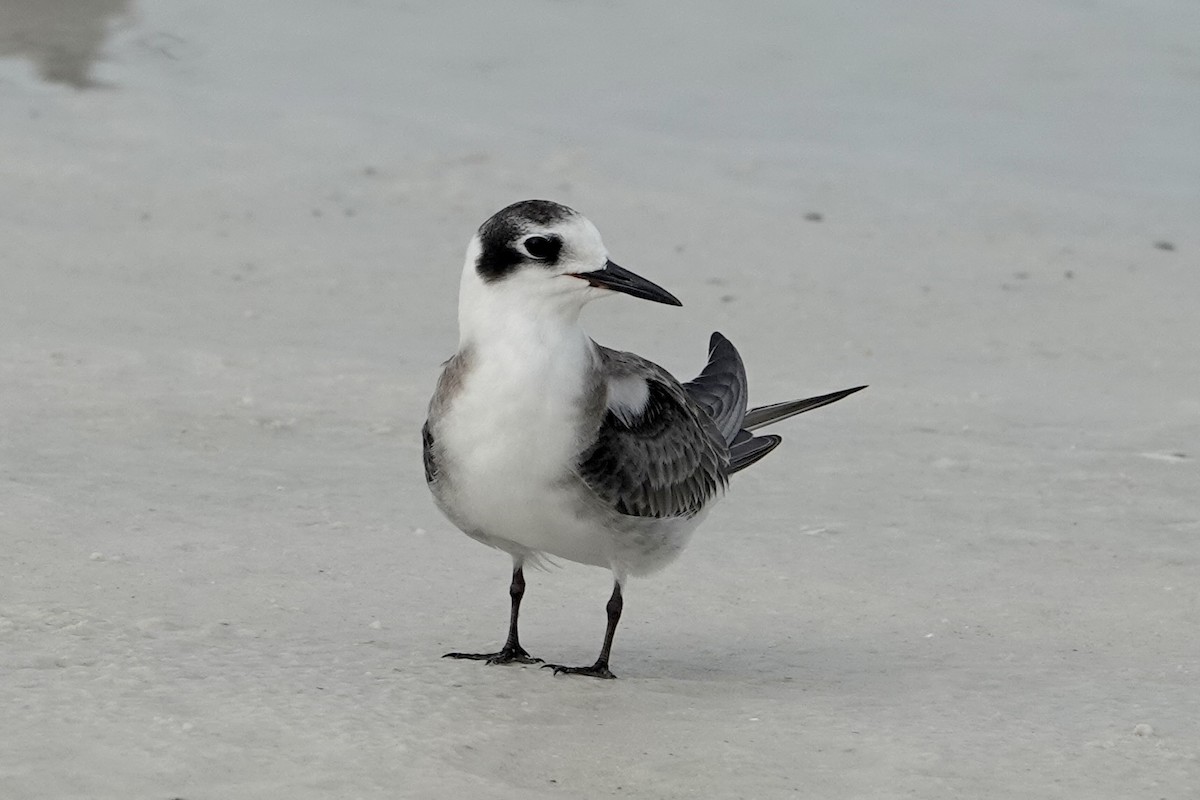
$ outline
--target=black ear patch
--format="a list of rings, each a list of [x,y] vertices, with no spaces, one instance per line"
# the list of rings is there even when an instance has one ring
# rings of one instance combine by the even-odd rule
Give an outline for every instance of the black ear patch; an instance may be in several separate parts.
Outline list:
[[[521,232],[513,223],[493,224],[494,218],[480,230],[481,250],[476,263],[476,271],[485,283],[498,280],[513,272],[521,264],[525,257],[514,246]]]

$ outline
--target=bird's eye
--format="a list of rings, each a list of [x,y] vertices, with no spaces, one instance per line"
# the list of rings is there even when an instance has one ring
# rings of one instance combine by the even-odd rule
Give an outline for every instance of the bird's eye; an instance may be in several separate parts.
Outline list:
[[[536,259],[543,260],[553,258],[557,249],[554,242],[549,238],[541,236],[529,236],[523,243],[526,251],[530,256]]]

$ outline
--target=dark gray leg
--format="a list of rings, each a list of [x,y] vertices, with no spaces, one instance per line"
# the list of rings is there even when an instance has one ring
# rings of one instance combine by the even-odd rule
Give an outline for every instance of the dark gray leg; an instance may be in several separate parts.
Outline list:
[[[511,600],[510,621],[508,635],[504,646],[500,651],[493,653],[464,653],[454,652],[445,654],[443,658],[482,660],[489,664],[518,663],[530,664],[541,663],[542,659],[532,657],[519,644],[518,625],[519,610],[525,587],[522,564],[517,564],[513,570],[509,592]]]
[[[543,668],[552,668],[555,674],[572,674],[585,675],[600,678],[612,679],[616,677],[609,669],[609,660],[612,642],[623,608],[623,600],[620,581],[615,581],[613,592],[607,604],[606,608],[608,619],[606,631],[601,651],[594,665],[583,667],[571,667],[554,664],[544,664]]]

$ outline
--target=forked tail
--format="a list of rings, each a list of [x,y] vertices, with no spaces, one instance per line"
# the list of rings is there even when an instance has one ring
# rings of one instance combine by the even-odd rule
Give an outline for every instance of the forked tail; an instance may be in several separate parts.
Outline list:
[[[729,474],[745,469],[764,457],[783,440],[777,435],[754,436],[751,431],[835,402],[863,389],[865,385],[805,399],[784,402],[758,407],[747,411],[747,379],[742,361],[735,347],[720,333],[714,332],[710,338],[708,363],[697,378],[683,385],[688,394],[705,410],[726,439],[730,449]]]

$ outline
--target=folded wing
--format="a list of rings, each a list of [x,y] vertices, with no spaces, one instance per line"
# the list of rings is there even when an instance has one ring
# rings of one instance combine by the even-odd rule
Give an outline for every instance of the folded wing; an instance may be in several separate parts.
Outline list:
[[[699,375],[693,380],[683,384],[683,388],[693,401],[700,405],[720,430],[726,442],[731,444],[742,426],[748,403],[747,380],[742,359],[733,344],[719,332],[714,332],[710,338],[707,364]]]
[[[607,403],[593,444],[583,454],[576,471],[596,496],[623,515],[660,518],[693,516],[727,484],[728,476],[754,464],[781,443],[781,436],[752,434],[755,429],[834,402],[866,387],[861,386],[820,396],[764,406],[747,411],[747,382],[743,363],[735,347],[718,332],[710,338],[708,363],[697,378],[682,385],[661,367],[636,355],[597,346],[605,365]]]
[[[599,498],[621,514],[653,518],[687,517],[698,513],[713,496],[724,488],[729,456],[726,441],[706,411],[687,395],[679,383],[662,368],[633,354],[600,348],[610,380],[622,382],[623,391],[610,394],[610,406],[606,408],[594,443],[582,456],[576,472]],[[627,386],[630,381],[644,381],[646,389],[639,407],[617,406],[618,398],[630,396]]]

